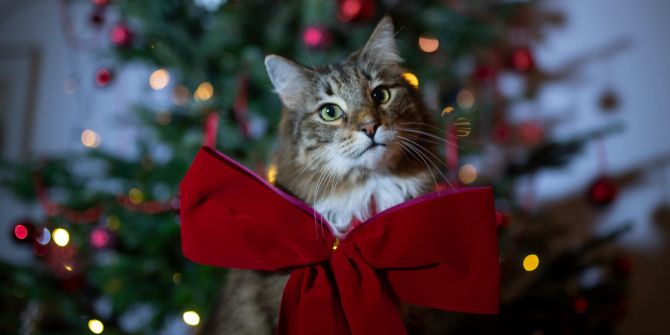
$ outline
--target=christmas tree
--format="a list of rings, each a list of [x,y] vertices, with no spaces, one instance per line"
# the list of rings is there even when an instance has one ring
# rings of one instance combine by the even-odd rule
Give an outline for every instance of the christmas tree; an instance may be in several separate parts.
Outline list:
[[[438,329],[409,329],[415,333],[488,334],[612,333],[625,311],[626,279],[632,268],[629,259],[617,253],[610,242],[627,230],[627,224],[605,236],[588,236],[570,240],[570,227],[562,225],[560,210],[534,211],[532,194],[522,187],[536,172],[563,166],[588,142],[598,140],[618,127],[596,129],[564,141],[551,137],[552,120],[543,119],[541,111],[521,121],[508,117],[512,106],[531,100],[545,83],[562,79],[579,68],[574,66],[558,72],[545,72],[534,58],[533,47],[546,30],[563,23],[562,14],[543,10],[533,2],[485,0],[477,1],[310,0],[280,1],[173,0],[165,1],[93,0],[91,22],[109,41],[109,55],[117,68],[139,61],[153,70],[146,83],[155,91],[169,92],[169,109],[158,108],[152,103],[139,101],[133,107],[141,134],[137,140],[138,158],[119,157],[105,150],[96,131],[88,128],[81,133],[81,144],[90,149],[83,156],[44,157],[29,163],[2,162],[0,180],[19,200],[40,204],[43,212],[15,224],[11,232],[17,242],[34,251],[35,263],[28,266],[0,264],[3,283],[0,332],[27,334],[164,334],[199,330],[225,281],[226,270],[195,265],[184,258],[180,250],[178,184],[200,146],[212,146],[273,180],[272,154],[281,107],[263,67],[263,57],[272,52],[312,66],[339,61],[364,44],[374,26],[384,14],[393,18],[406,69],[405,79],[422,91],[440,125],[443,157],[427,158],[441,169],[444,186],[493,185],[496,196],[502,263],[502,304],[499,316],[439,315]],[[616,200],[616,181],[604,175],[589,187],[588,199],[594,210]],[[92,75],[100,90],[115,82],[114,68],[101,68]],[[615,94],[602,101],[603,108],[616,108]],[[77,164],[104,172],[83,174]]]

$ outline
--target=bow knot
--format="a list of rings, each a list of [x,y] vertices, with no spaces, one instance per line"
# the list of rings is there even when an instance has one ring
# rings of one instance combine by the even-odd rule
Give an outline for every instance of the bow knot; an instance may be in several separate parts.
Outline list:
[[[315,230],[314,223],[326,222],[307,205],[276,188],[239,164],[210,148],[202,148],[181,184],[182,217],[181,221],[182,247],[185,256],[197,263],[224,267],[270,271],[290,269],[291,273],[282,297],[278,334],[406,334],[397,307],[398,302],[402,302],[440,309],[477,313],[496,313],[498,309],[499,266],[492,193],[489,188],[476,188],[430,194],[404,203],[377,214],[340,240],[327,230]]]

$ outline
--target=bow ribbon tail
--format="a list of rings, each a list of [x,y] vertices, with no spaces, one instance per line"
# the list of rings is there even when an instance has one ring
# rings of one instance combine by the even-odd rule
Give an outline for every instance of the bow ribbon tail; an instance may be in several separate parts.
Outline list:
[[[352,248],[341,248],[332,255],[331,262],[336,282],[339,289],[341,302],[351,333],[355,335],[366,334],[404,335],[406,332],[395,301],[390,294],[388,289],[383,286],[376,272],[363,258],[358,249]]]
[[[327,270],[323,264],[297,269],[293,271],[285,287],[281,303],[279,323],[277,330],[277,335],[333,335],[350,334],[335,287],[331,282]]]

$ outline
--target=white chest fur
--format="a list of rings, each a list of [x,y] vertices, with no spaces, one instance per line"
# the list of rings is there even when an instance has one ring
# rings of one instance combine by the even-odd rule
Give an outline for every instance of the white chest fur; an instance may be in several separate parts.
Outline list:
[[[407,177],[403,178],[387,175],[373,175],[364,182],[356,186],[349,192],[345,194],[339,194],[318,199],[315,203],[314,207],[330,224],[336,234],[341,236],[349,230],[353,217],[363,222],[371,216],[370,209],[370,203],[373,195],[377,206],[376,211],[379,212],[419,195],[421,191],[423,183],[421,178],[415,177]]]

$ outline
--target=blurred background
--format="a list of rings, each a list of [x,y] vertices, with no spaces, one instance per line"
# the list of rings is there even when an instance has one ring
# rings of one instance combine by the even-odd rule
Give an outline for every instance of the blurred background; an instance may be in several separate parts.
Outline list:
[[[310,66],[341,60],[364,43],[376,23],[384,15],[392,16],[407,70],[405,78],[422,91],[442,129],[435,134],[448,143],[435,163],[442,167],[443,178],[456,186],[492,185],[495,191],[502,260],[501,314],[497,316],[447,315],[439,334],[670,334],[670,163],[670,112],[666,81],[670,76],[670,45],[668,41],[670,2],[663,0],[477,0],[410,1],[388,0],[150,0],[0,0],[0,280],[0,334],[187,334],[201,331],[224,283],[226,271],[196,265],[185,260],[180,251],[178,183],[200,145],[214,146],[272,181],[273,153],[280,105],[262,66],[264,54],[277,53]]]

